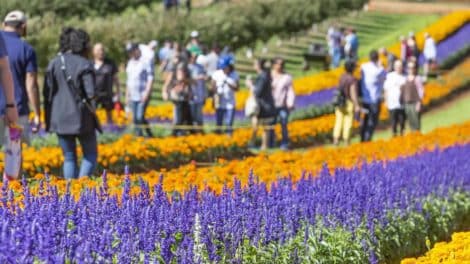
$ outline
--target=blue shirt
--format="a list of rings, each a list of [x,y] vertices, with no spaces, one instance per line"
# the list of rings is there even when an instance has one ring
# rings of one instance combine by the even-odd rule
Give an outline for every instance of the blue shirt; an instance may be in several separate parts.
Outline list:
[[[0,58],[3,58],[7,56],[7,51],[6,49],[4,40],[2,35],[0,35]]]
[[[37,59],[35,50],[27,43],[15,32],[11,32],[1,31],[1,36],[3,37],[8,55],[14,86],[15,102],[16,100],[19,116],[29,115],[28,95],[26,89],[26,73],[37,72]],[[5,98],[3,93],[0,93],[0,114],[5,114]]]

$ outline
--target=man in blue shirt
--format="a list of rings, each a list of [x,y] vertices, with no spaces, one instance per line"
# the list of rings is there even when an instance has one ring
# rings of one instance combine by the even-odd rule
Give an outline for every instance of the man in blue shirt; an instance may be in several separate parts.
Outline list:
[[[26,36],[27,31],[26,22],[26,17],[24,13],[20,11],[13,11],[8,13],[4,20],[4,30],[0,32],[4,40],[9,59],[10,69],[11,69],[14,86],[14,93],[15,101],[19,116],[19,124],[24,127],[23,135],[23,139],[26,143],[30,143],[30,134],[29,113],[30,115],[29,101],[33,108],[34,115],[32,132],[37,132],[40,124],[40,105],[37,78],[37,62],[35,50],[26,42],[20,38]],[[0,110],[2,115],[5,114],[5,97],[0,94]],[[4,124],[0,124],[0,133],[4,133]]]
[[[363,106],[366,112],[361,123],[361,142],[371,141],[376,127],[379,121],[380,109],[384,80],[385,82],[386,72],[379,62],[378,52],[375,50],[370,51],[370,61],[361,65],[361,91]]]

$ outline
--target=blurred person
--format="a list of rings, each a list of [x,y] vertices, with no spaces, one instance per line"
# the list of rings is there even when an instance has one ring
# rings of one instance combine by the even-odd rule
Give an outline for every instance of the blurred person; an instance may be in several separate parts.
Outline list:
[[[409,62],[407,65],[407,75],[405,83],[401,87],[401,95],[400,100],[404,107],[407,120],[408,118],[410,129],[413,131],[419,131],[421,127],[420,115],[422,108],[422,100],[424,96],[424,87],[421,78],[417,75],[417,71],[416,67],[415,62]]]
[[[276,110],[276,115],[273,121],[274,126],[278,121],[281,125],[281,132],[282,136],[280,148],[286,150],[288,149],[289,145],[288,125],[289,113],[294,109],[295,99],[295,92],[293,86],[293,79],[291,75],[285,72],[285,64],[284,60],[280,58],[273,59],[271,78],[272,76],[272,92],[275,104]],[[271,140],[270,144],[271,148],[274,144],[274,134],[273,131],[270,140]]]
[[[207,76],[203,66],[197,63],[198,58],[200,54],[197,52],[192,52],[190,56],[190,60],[188,66],[189,73],[193,83],[192,94],[189,102],[190,104],[191,116],[193,125],[198,126],[197,132],[198,131],[202,132],[203,120],[203,109],[207,96],[207,91],[206,84]]]
[[[126,99],[127,105],[130,105],[132,111],[135,128],[135,132],[137,136],[144,136],[142,127],[148,125],[148,123],[145,117],[146,110],[150,100],[151,96],[154,77],[152,68],[146,59],[142,57],[138,44],[131,44],[127,51],[130,57],[126,69],[127,79],[126,86]],[[145,131],[148,138],[153,136],[150,128],[146,127]]]
[[[212,76],[212,75],[217,69],[220,56],[220,51],[221,53],[220,47],[217,43],[213,44],[211,51],[209,53],[206,57],[206,62],[207,66],[206,67],[206,71],[208,76]]]
[[[190,35],[190,40],[186,47],[187,50],[193,49],[197,48],[197,49],[201,50],[201,45],[199,41],[199,32],[197,31],[192,31]]]
[[[344,47],[346,60],[358,61],[358,57],[359,41],[356,32],[357,31],[353,28],[349,28],[346,35],[345,40],[345,45]]]
[[[44,107],[46,114],[46,130],[57,134],[64,157],[63,174],[65,179],[72,179],[85,176],[92,176],[97,163],[97,141],[96,130],[101,130],[94,108],[95,87],[93,65],[87,57],[90,51],[90,39],[88,34],[83,30],[71,28],[64,28],[60,37],[60,52],[49,64],[46,72],[44,88]],[[80,169],[77,165],[77,138],[80,143],[83,156]]]
[[[7,126],[11,126],[17,124],[19,119],[14,94],[15,93],[13,79],[11,73],[6,46],[2,36],[0,34],[0,88],[5,99],[5,103],[0,103],[0,108],[3,114],[1,118],[2,122],[5,122]]]
[[[112,101],[120,102],[120,84],[118,76],[118,68],[115,63],[111,59],[107,58],[104,47],[102,43],[96,43],[93,48],[93,52],[96,94],[97,100],[97,105],[99,105],[106,110],[107,121],[108,125],[113,123],[112,115],[112,111],[114,107],[114,102]],[[115,92],[113,91],[113,87],[115,87]]]
[[[386,48],[382,47],[379,50],[379,52],[380,62],[387,72],[392,72],[394,69],[394,63],[397,59],[397,58],[393,53],[389,52]]]
[[[155,65],[156,51],[155,51],[158,46],[158,41],[154,40],[152,40],[147,44],[139,44],[139,48],[141,51],[141,53],[142,59],[146,60],[150,65],[151,66],[153,71],[154,71]]]
[[[405,126],[405,122],[406,118],[405,111],[403,107],[400,102],[401,90],[402,85],[406,82],[406,77],[403,73],[403,65],[400,60],[396,60],[393,65],[393,71],[388,73],[385,80],[384,85],[384,95],[389,114],[392,127],[393,136],[403,135]]]
[[[341,59],[341,34],[339,30],[337,29],[335,25],[333,25],[328,29],[326,38],[328,45],[329,49],[329,53],[331,60],[331,68],[336,68],[339,66]]]
[[[185,130],[178,127],[185,125],[187,126],[192,125],[191,112],[190,106],[189,102],[192,97],[194,83],[191,78],[187,65],[183,63],[179,63],[176,68],[175,77],[168,86],[168,90],[163,91],[166,95],[164,99],[169,100],[174,104],[174,118],[173,123],[176,127],[172,131],[173,136],[180,136],[185,134]]]
[[[218,65],[220,69],[214,72],[211,77],[212,81],[210,89],[214,96],[214,106],[216,110],[216,125],[219,127],[216,132],[220,133],[224,130],[227,134],[232,135],[233,131],[231,127],[233,126],[235,111],[235,92],[239,90],[239,76],[234,67],[234,62],[232,56],[222,56]],[[221,126],[224,126],[224,129],[220,129]]]
[[[369,55],[370,61],[361,65],[361,91],[363,106],[365,113],[361,123],[361,142],[371,141],[376,127],[378,123],[379,119],[381,99],[386,72],[379,62],[378,53],[376,50],[372,50]]]
[[[166,40],[161,48],[159,49],[158,54],[158,58],[160,63],[164,62],[165,61],[168,59],[172,51],[172,42],[168,40]]]
[[[437,63],[436,59],[437,55],[437,48],[434,40],[429,33],[424,33],[425,40],[423,52],[423,53],[425,61],[424,66],[424,75],[426,79],[428,75],[431,67],[433,67]]]
[[[22,141],[30,145],[31,132],[36,133],[40,127],[40,102],[37,75],[38,70],[36,52],[22,37],[26,37],[27,33],[27,19],[25,15],[22,11],[12,11],[4,18],[3,29],[1,33],[8,54],[9,66],[13,80],[14,87],[15,105],[19,115],[19,125],[23,127]],[[4,120],[0,120],[0,144],[3,143],[5,128]],[[29,103],[31,104],[34,115],[32,122],[33,126],[30,125],[30,110]],[[4,95],[0,93],[0,104],[5,105],[6,100]],[[1,115],[5,115],[5,108],[1,108]]]
[[[345,72],[340,78],[338,89],[341,94],[345,97],[345,101],[344,105],[338,106],[335,107],[335,124],[333,132],[333,140],[335,145],[339,145],[341,135],[346,145],[350,144],[351,133],[355,114],[359,115],[361,107],[359,103],[358,94],[358,89],[357,80],[353,74],[356,67],[356,63],[352,60],[347,60],[345,63]]]
[[[254,81],[247,77],[246,85],[251,91],[258,106],[258,111],[252,116],[252,122],[253,130],[250,145],[254,147],[256,140],[258,127],[259,125],[263,126],[261,150],[266,150],[269,145],[269,137],[272,129],[267,127],[271,127],[272,120],[276,115],[276,109],[272,92],[272,82],[270,70],[267,66],[266,60],[258,59],[254,61],[254,68],[257,74],[257,75]]]
[[[407,41],[405,37],[405,36],[401,35],[399,39],[400,41],[400,60],[401,60],[403,65],[406,65],[407,56],[408,48]]]
[[[413,32],[410,32],[406,43],[407,47],[406,57],[406,61],[408,64],[409,59],[413,57],[417,59],[418,59],[420,54],[419,51],[418,46],[417,48],[416,38]]]

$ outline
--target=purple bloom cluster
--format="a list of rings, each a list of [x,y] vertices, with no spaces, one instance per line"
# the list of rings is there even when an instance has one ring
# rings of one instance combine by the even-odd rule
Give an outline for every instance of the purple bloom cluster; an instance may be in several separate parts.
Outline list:
[[[165,262],[197,263],[195,253],[197,235],[210,261],[217,261],[224,257],[232,259],[239,257],[241,244],[247,240],[256,245],[274,242],[281,243],[297,234],[304,223],[314,224],[320,216],[328,226],[341,225],[353,231],[364,222],[370,228],[387,223],[387,212],[397,210],[403,213],[412,210],[420,210],[422,199],[432,194],[439,197],[447,197],[449,191],[456,189],[470,190],[470,164],[468,160],[470,145],[456,146],[440,151],[427,152],[414,156],[384,163],[376,162],[353,169],[336,169],[333,178],[326,167],[317,178],[307,174],[296,184],[289,180],[280,180],[271,186],[271,191],[251,173],[249,185],[243,189],[238,182],[233,189],[226,189],[218,196],[208,191],[199,193],[194,189],[182,196],[176,192],[169,198],[160,185],[153,186],[154,194],[150,195],[150,188],[144,181],[140,180],[141,192],[138,196],[130,196],[131,181],[126,179],[121,201],[116,197],[107,194],[107,177],[104,173],[101,189],[85,191],[76,202],[70,194],[59,196],[55,188],[41,182],[43,197],[31,197],[28,187],[24,188],[24,209],[12,204],[12,194],[4,185],[0,207],[0,263],[32,263],[36,258],[49,263],[63,263],[67,260],[79,263],[109,263],[114,256],[120,264],[141,261],[147,263],[159,258]]]

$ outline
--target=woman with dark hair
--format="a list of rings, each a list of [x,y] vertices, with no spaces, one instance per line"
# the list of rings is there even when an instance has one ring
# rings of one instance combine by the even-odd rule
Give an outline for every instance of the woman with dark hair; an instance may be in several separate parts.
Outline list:
[[[96,166],[97,154],[97,145],[96,130],[101,130],[96,116],[92,100],[95,95],[95,90],[93,66],[87,58],[90,48],[90,39],[88,34],[80,29],[64,28],[60,37],[60,53],[49,63],[45,78],[44,91],[44,106],[46,114],[46,130],[57,134],[64,157],[63,174],[64,178],[69,179],[85,176],[91,176]],[[83,158],[79,169],[77,165],[77,138],[82,148]]]
[[[246,81],[246,86],[250,89],[258,107],[257,112],[253,115],[252,120],[253,131],[252,134],[251,145],[254,146],[256,139],[258,127],[259,125],[264,126],[263,131],[261,149],[263,150],[267,149],[269,142],[269,137],[271,128],[266,128],[271,125],[276,114],[276,109],[272,93],[271,78],[270,70],[267,66],[266,60],[258,59],[254,63],[254,68],[257,74],[254,83],[249,77]]]
[[[421,127],[421,120],[422,100],[424,96],[424,90],[423,83],[421,77],[417,75],[417,68],[415,62],[410,61],[407,65],[407,73],[406,81],[401,85],[400,103],[404,105],[406,119],[408,119],[410,128],[413,131],[419,131]]]
[[[192,97],[194,83],[190,77],[190,74],[186,64],[185,63],[181,63],[176,66],[175,78],[171,82],[168,87],[167,94],[168,92],[167,98],[173,102],[174,106],[174,118],[173,122],[176,127],[173,131],[173,136],[179,136],[184,134],[184,129],[177,128],[178,126],[187,125],[192,125],[191,115],[189,102]]]
[[[345,64],[345,73],[341,76],[338,88],[338,92],[343,99],[341,100],[337,100],[335,108],[335,116],[336,116],[334,129],[333,132],[333,140],[335,145],[339,144],[340,139],[341,135],[347,146],[350,142],[351,133],[354,117],[355,111],[357,114],[360,110],[358,99],[358,87],[356,78],[353,75],[356,65],[354,61],[348,60]]]

